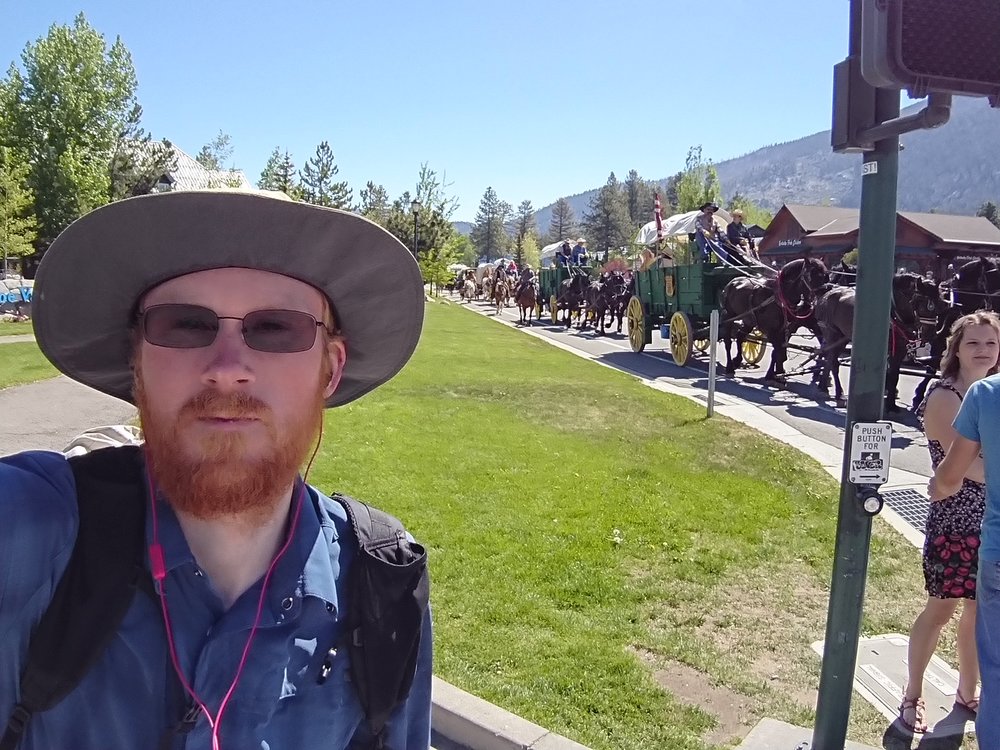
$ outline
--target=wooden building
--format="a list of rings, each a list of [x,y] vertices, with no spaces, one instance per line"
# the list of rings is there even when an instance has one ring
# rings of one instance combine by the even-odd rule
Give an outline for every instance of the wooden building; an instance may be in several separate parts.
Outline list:
[[[963,260],[983,256],[1000,256],[1000,230],[984,217],[899,211],[896,220],[896,268],[925,274],[930,273],[936,278],[943,278],[949,263],[957,265]],[[777,213],[758,244],[762,258],[780,265],[805,254],[822,259],[828,266],[837,263],[845,253],[857,247],[859,231],[859,210],[837,207],[785,204]]]

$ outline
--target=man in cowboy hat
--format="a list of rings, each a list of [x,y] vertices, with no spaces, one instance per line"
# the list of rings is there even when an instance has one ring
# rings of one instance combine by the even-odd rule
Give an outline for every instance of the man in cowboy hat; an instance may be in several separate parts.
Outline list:
[[[211,191],[158,194],[109,204],[74,222],[50,246],[37,273],[34,326],[39,347],[59,370],[81,383],[137,405],[145,437],[141,467],[146,500],[146,564],[156,592],[134,597],[116,634],[79,686],[53,708],[35,715],[21,737],[20,749],[61,748],[120,750],[161,747],[342,749],[366,746],[373,740],[359,698],[358,680],[349,676],[344,622],[354,606],[346,577],[361,554],[344,506],[305,483],[298,470],[319,449],[324,409],[350,403],[393,377],[414,353],[423,323],[423,290],[419,270],[409,251],[382,228],[354,214],[251,193]],[[73,471],[61,453],[29,452],[0,459],[0,633],[0,711],[12,715],[31,631],[47,608],[76,543],[80,514]],[[412,688],[384,725],[384,748],[411,750],[429,747],[431,636],[429,616],[423,620]],[[188,739],[170,736],[180,713]]]
[[[716,241],[718,234],[718,228],[715,223],[714,215],[719,209],[718,204],[713,201],[709,201],[702,204],[699,208],[700,213],[697,216],[695,222],[695,236],[696,242],[704,258],[708,259],[710,256],[709,246],[707,241]]]
[[[585,265],[588,255],[586,245],[586,238],[580,237],[573,249],[571,255],[571,263],[574,265]]]

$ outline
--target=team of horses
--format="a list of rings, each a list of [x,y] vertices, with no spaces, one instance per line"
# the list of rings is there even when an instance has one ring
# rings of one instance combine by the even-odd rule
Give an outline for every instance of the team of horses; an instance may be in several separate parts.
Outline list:
[[[773,278],[748,276],[732,279],[721,292],[720,335],[726,354],[725,373],[731,377],[742,364],[741,344],[751,336],[762,336],[773,350],[764,382],[779,386],[786,377],[785,366],[791,337],[803,327],[814,335],[818,344],[811,352],[812,383],[827,397],[832,380],[835,400],[843,403],[844,391],[839,372],[842,359],[851,340],[854,324],[856,268],[843,262],[829,269],[817,258],[801,258],[785,264]],[[918,387],[913,406],[920,402],[927,383],[937,371],[951,325],[962,315],[980,309],[1000,309],[1000,260],[984,258],[964,263],[944,285],[914,273],[898,272],[893,278],[885,393],[886,410],[896,410],[897,389],[901,368],[919,340],[929,345],[930,355],[923,363],[928,375]],[[625,309],[634,291],[632,276],[612,270],[593,278],[584,272],[571,273],[556,293],[556,324],[583,330],[593,326],[596,334],[603,334],[617,321],[617,332],[621,334]],[[485,279],[481,293],[472,275],[466,275],[458,291],[466,301],[484,295],[499,311],[512,301],[518,308],[520,323],[530,325],[533,314],[550,303],[540,297],[537,282],[516,284],[499,272]],[[951,300],[946,300],[942,288],[951,288]]]

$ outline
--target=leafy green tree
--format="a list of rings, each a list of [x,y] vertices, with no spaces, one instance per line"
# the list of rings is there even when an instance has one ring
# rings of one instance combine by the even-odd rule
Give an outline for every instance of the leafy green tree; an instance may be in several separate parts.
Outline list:
[[[682,212],[694,210],[706,202],[716,200],[721,196],[721,189],[716,168],[711,163],[703,160],[701,146],[694,146],[689,149],[684,170],[677,183],[677,209]]]
[[[136,107],[136,76],[130,53],[119,37],[109,48],[103,36],[94,29],[81,12],[71,26],[51,25],[46,36],[26,45],[21,56],[23,71],[12,63],[0,88],[0,108],[7,111],[0,140],[29,165],[28,186],[34,196],[34,210],[39,226],[38,243],[45,248],[58,233],[80,215],[107,202],[110,193],[108,165]]]
[[[365,188],[360,191],[360,198],[361,202],[358,208],[359,213],[369,219],[378,223],[384,222],[390,210],[390,201],[386,189],[380,184],[376,184],[372,181],[368,181]]]
[[[996,204],[990,200],[981,205],[976,214],[978,216],[984,217],[1000,229],[1000,213]]]
[[[216,137],[210,142],[202,147],[199,153],[194,159],[206,169],[216,171],[226,169],[225,163],[230,159],[233,152],[231,137],[220,129]]]
[[[568,238],[577,233],[578,229],[574,211],[572,207],[566,198],[559,198],[553,207],[549,226],[548,239],[550,243],[557,242]]]
[[[430,283],[432,293],[439,293],[440,288],[451,282],[455,274],[449,270],[448,266],[461,261],[469,239],[456,233],[441,245],[429,247],[419,252],[418,261],[424,281]]]
[[[631,238],[631,226],[629,217],[626,192],[612,171],[606,183],[591,200],[583,220],[587,232],[591,251],[604,251],[606,255],[628,245]]]
[[[730,213],[738,209],[743,211],[744,215],[744,223],[748,225],[756,224],[763,228],[768,226],[774,215],[769,212],[741,193],[737,192],[732,197],[727,204],[726,208]]]
[[[517,261],[520,268],[524,263],[538,269],[540,262],[540,248],[538,236],[536,232],[530,232],[525,237],[522,246],[521,251],[522,259]]]
[[[335,176],[340,172],[335,162],[334,154],[327,141],[319,143],[314,156],[308,160],[300,176],[302,190],[305,201],[318,205],[343,209],[350,209],[352,202],[352,193],[346,181],[334,181]]]
[[[481,200],[479,208],[471,229],[470,236],[481,257],[488,262],[500,257],[507,251],[507,238],[505,227],[514,212],[510,204],[500,199],[492,187],[488,187]]]
[[[0,146],[0,251],[2,251],[4,276],[7,269],[7,260],[12,257],[21,257],[32,254],[34,250],[33,243],[37,236],[37,221],[32,212],[34,197],[26,184],[30,170],[29,165],[17,161],[11,149]]]
[[[530,200],[524,200],[518,206],[513,223],[513,244],[515,261],[519,267],[525,263],[525,249],[528,239],[534,236],[536,231],[536,223],[533,206]]]

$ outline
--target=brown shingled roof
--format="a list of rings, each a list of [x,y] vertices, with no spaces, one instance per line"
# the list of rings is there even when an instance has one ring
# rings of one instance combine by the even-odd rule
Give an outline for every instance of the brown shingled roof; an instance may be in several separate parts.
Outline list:
[[[805,232],[809,233],[823,229],[828,225],[838,220],[853,219],[856,229],[858,222],[858,209],[829,206],[822,206],[791,204],[785,204],[785,206]]]
[[[985,217],[946,214],[940,214],[899,211],[897,216],[913,224],[942,242],[969,245],[1000,246],[1000,230]],[[859,229],[859,210],[851,208],[786,204],[785,206],[804,231],[812,237],[835,236],[847,235]]]
[[[931,234],[943,242],[960,244],[1000,246],[1000,230],[986,218],[978,216],[921,213],[900,211],[899,216]]]

